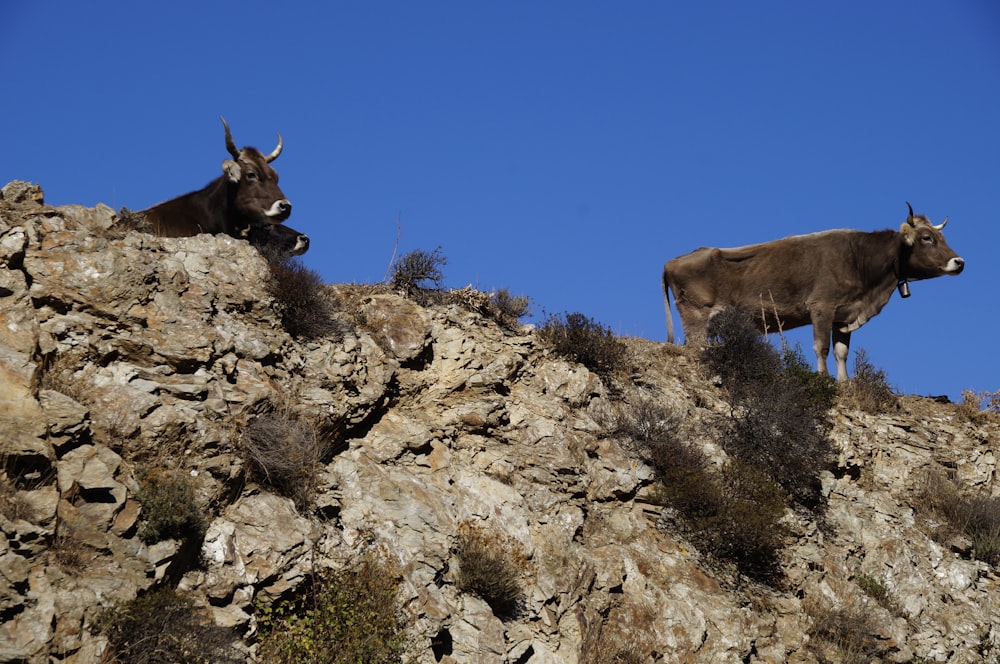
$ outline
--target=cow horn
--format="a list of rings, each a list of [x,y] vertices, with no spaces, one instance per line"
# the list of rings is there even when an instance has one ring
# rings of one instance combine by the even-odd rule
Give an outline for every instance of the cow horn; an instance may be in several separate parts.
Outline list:
[[[238,159],[240,155],[239,151],[236,147],[229,127],[224,117],[220,116],[220,118],[225,128],[225,138],[227,151],[232,155],[234,159]]]
[[[944,228],[948,221],[948,217],[946,216],[942,222],[941,224],[932,226],[936,229],[940,231]]]
[[[907,201],[906,203],[908,207],[909,211],[909,217],[911,217],[911,219],[914,215],[913,210],[911,204]]]
[[[270,163],[278,157],[281,153],[283,148],[283,144],[282,139],[280,133],[277,133],[278,139],[278,143],[276,147],[270,154],[265,157],[266,162]]]

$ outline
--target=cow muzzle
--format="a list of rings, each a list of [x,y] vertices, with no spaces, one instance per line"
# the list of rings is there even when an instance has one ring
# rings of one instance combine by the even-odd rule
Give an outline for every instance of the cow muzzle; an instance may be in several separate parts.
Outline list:
[[[297,256],[304,254],[309,249],[310,240],[308,236],[304,234],[300,234],[296,239],[296,243],[291,251],[292,255]]]
[[[283,221],[289,217],[291,213],[292,207],[291,203],[286,199],[282,199],[274,202],[264,213],[266,216],[277,220],[278,222]]]
[[[945,269],[946,274],[953,275],[958,275],[964,270],[965,262],[963,258],[959,257],[955,257],[950,259]]]

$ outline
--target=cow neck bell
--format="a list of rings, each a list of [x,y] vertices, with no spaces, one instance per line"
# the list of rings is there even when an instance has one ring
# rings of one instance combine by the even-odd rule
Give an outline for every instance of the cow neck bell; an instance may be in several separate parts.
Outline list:
[[[903,298],[908,298],[911,294],[909,286],[907,281],[903,280],[899,280],[897,286],[899,294]]]

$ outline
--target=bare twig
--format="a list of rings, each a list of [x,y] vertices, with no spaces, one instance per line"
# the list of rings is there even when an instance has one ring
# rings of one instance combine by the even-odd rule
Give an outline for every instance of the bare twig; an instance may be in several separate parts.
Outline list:
[[[397,216],[397,223],[396,221],[397,230],[395,242],[392,254],[384,277],[382,282],[388,282],[394,266],[400,242],[401,234],[401,211]]]

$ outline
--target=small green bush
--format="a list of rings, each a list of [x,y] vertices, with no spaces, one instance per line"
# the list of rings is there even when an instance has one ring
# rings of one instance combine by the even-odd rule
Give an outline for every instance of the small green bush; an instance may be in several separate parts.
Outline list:
[[[707,460],[701,451],[692,445],[673,440],[665,439],[649,446],[647,453],[649,461],[656,472],[662,486],[659,496],[668,504],[677,509],[686,520],[694,524],[711,517],[719,512],[724,501],[724,496],[718,479],[711,471]]]
[[[538,333],[542,340],[550,344],[555,352],[559,355],[582,364],[602,377],[611,377],[615,372],[623,370],[628,362],[628,353],[626,347],[613,333],[609,328],[580,313],[568,313],[564,315],[550,315],[539,330]]]
[[[813,371],[799,346],[792,347],[784,343],[781,352],[781,368],[786,378],[796,385],[801,386],[801,394],[810,410],[817,413],[825,413],[831,409],[836,402],[839,392],[838,384],[832,376]]]
[[[898,404],[898,398],[884,371],[874,366],[869,360],[866,352],[862,349],[858,349],[855,354],[855,364],[854,375],[843,387],[840,398],[842,405],[872,414],[881,414],[894,410]]]
[[[898,602],[888,587],[880,580],[872,576],[865,574],[861,574],[854,581],[865,594],[873,599],[886,609],[895,615],[901,615],[901,609]]]
[[[296,256],[281,261],[270,263],[271,278],[269,285],[269,292],[274,298],[276,306],[281,318],[283,328],[295,338],[312,339],[327,336],[342,337],[345,325],[335,317],[333,304],[325,291],[325,286],[319,273],[309,268]]]
[[[772,346],[765,341],[757,330],[754,318],[748,313],[732,308],[727,308],[711,318],[707,332],[707,344],[702,353],[702,358],[711,371],[718,374],[729,392],[738,396],[747,391],[754,391],[761,384],[772,380],[781,369],[781,360]]]
[[[524,599],[522,583],[526,560],[520,545],[515,539],[508,537],[497,531],[472,523],[464,523],[459,526],[455,550],[459,565],[458,586],[460,590],[477,595],[489,604],[495,615],[502,620],[514,618],[521,612]]]
[[[201,507],[197,504],[191,482],[186,476],[162,470],[154,470],[138,475],[139,488],[136,497],[142,508],[138,535],[145,543],[153,543],[167,539],[200,539],[204,534],[206,526]]]
[[[318,572],[292,599],[280,602],[273,606],[257,606],[260,661],[276,664],[385,664],[400,662],[409,644],[398,598],[400,582],[399,571],[383,554],[367,553],[343,570]]]
[[[159,588],[101,613],[93,626],[108,638],[112,659],[116,664],[175,664],[182,662],[193,664],[244,664],[247,656],[238,649],[239,638],[232,630],[216,625],[205,610],[195,607],[190,600],[179,595],[171,588]]]

